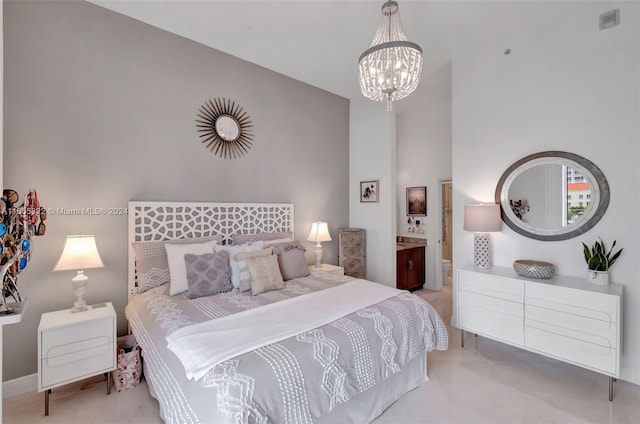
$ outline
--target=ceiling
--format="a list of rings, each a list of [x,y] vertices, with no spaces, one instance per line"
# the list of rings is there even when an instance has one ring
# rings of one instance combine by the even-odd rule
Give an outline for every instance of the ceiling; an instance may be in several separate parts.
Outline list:
[[[323,0],[274,1],[216,0],[88,0],[93,3],[224,52],[344,97],[355,98],[361,96],[357,79],[357,61],[360,54],[371,44],[379,19],[382,0],[339,1]],[[428,75],[456,57],[479,45],[493,45],[502,52],[517,33],[548,25],[562,25],[581,14],[585,1],[458,1],[400,0],[398,6],[408,40],[421,44],[424,54],[423,75]],[[611,8],[611,2],[605,2],[603,12]]]

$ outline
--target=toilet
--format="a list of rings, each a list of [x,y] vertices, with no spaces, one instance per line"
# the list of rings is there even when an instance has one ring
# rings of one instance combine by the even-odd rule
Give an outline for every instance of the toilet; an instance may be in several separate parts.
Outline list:
[[[448,273],[451,268],[451,261],[447,259],[442,259],[442,274],[443,282],[442,280],[443,285],[447,285],[448,283]]]

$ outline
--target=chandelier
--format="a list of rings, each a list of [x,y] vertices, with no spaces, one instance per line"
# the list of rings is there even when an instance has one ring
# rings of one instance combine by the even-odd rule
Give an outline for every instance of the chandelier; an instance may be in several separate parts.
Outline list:
[[[364,96],[375,101],[387,101],[387,111],[392,111],[392,102],[406,97],[414,91],[418,85],[422,67],[422,49],[418,44],[408,41],[403,29],[396,1],[386,1],[382,7],[382,18],[371,46],[359,57],[359,79],[361,90]]]

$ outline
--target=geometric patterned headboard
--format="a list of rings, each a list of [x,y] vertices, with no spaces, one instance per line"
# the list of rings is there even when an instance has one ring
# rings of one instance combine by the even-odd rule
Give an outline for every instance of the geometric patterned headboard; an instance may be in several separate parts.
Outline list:
[[[128,245],[128,286],[129,297],[136,295],[135,260],[131,243],[138,241],[157,241],[181,238],[205,237],[218,234],[223,236],[225,242],[229,243],[233,234],[252,234],[266,232],[294,231],[294,204],[256,203],[223,203],[201,202],[148,202],[130,201],[128,207],[129,226]]]

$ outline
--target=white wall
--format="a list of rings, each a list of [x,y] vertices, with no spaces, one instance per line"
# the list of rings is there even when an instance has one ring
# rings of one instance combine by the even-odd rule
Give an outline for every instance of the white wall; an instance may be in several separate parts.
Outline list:
[[[440,182],[451,178],[451,64],[450,62],[430,74],[424,74],[417,90],[408,97],[398,102],[397,126],[398,154],[397,223],[397,234],[411,237],[426,238],[428,245],[426,252],[426,288],[437,289],[439,285],[436,279],[436,267],[441,267],[438,252],[440,247],[442,234],[440,229],[441,215],[439,208]],[[427,216],[418,218],[425,222],[425,234],[410,233],[407,230],[406,199],[406,187],[427,186]]]
[[[611,195],[609,209],[597,225],[579,238],[557,242],[543,242],[525,238],[504,225],[501,233],[492,233],[494,265],[510,267],[513,260],[520,258],[538,259],[555,263],[559,275],[584,276],[585,267],[580,241],[593,242],[599,235],[610,244],[615,238],[625,251],[611,271],[612,281],[625,285],[622,364],[622,379],[640,384],[640,333],[636,328],[640,320],[640,222],[637,217],[640,206],[639,182],[640,108],[639,66],[640,60],[640,4],[631,2],[607,3],[575,2],[564,6],[576,8],[572,18],[557,26],[540,27],[525,33],[505,35],[503,42],[477,48],[474,52],[456,59],[453,65],[453,170],[454,192],[454,263],[458,266],[472,261],[473,234],[462,230],[464,204],[471,202],[492,202],[497,181],[504,170],[515,161],[531,153],[548,150],[563,150],[584,156],[601,168],[610,183]],[[598,30],[598,15],[616,7],[621,9],[621,25],[603,31]],[[511,55],[503,54],[506,47],[511,49]]]
[[[350,101],[349,138],[349,222],[351,227],[366,229],[366,247],[367,279],[396,287],[396,250],[395,246],[396,228],[396,183],[397,179],[396,156],[396,123],[395,112],[387,112],[384,104],[364,99]],[[360,203],[360,181],[379,180],[379,201],[375,203]]]
[[[307,261],[314,263],[313,243],[305,241],[313,221],[327,221],[334,241],[323,243],[324,262],[337,263],[337,227],[348,226],[349,108],[348,100],[87,2],[70,1],[14,2],[4,2],[5,105],[4,182],[22,194],[32,187],[37,189],[41,203],[48,208],[126,207],[128,200],[218,201],[223,202],[291,202],[295,204],[295,235],[307,248]],[[127,327],[123,312],[127,299],[127,216],[78,216],[49,213],[46,236],[35,238],[31,263],[17,281],[22,295],[30,298],[22,323],[5,327],[5,378],[12,379],[37,371],[36,331],[41,313],[71,307],[74,297],[71,287],[72,272],[51,272],[62,250],[66,234],[95,234],[105,268],[87,271],[90,281],[86,297],[88,304],[112,301],[118,314],[118,330],[123,334]],[[255,138],[252,149],[240,159],[223,159],[204,149],[196,130],[196,113],[205,100],[218,97],[233,99],[243,107],[253,121]]]

